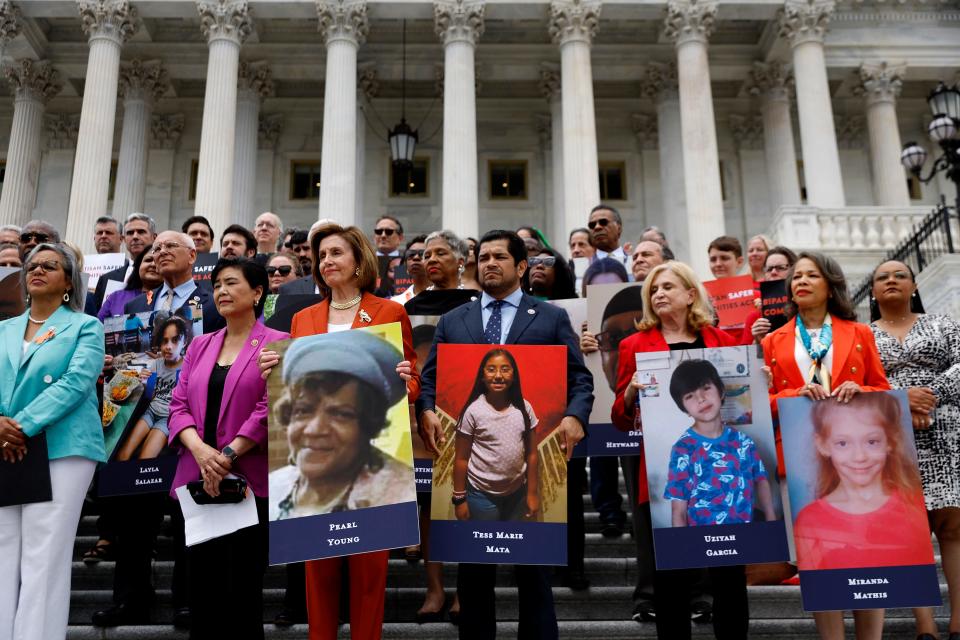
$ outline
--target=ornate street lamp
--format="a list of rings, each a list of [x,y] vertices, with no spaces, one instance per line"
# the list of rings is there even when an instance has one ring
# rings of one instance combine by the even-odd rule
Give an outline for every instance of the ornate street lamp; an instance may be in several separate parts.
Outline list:
[[[405,120],[405,72],[406,50],[406,22],[404,18],[402,25],[402,79],[401,90],[402,94],[401,113],[401,121],[393,129],[388,131],[388,137],[393,167],[400,168],[409,168],[413,166],[413,161],[418,139],[418,132],[412,129]]]
[[[948,88],[942,81],[931,93],[927,99],[933,118],[928,126],[928,133],[932,141],[938,144],[944,152],[935,160],[927,177],[921,176],[922,168],[927,158],[927,151],[915,141],[906,142],[901,153],[901,164],[923,183],[929,183],[939,172],[945,172],[947,177],[956,185],[960,195],[960,139],[957,134],[960,127],[960,89],[955,85]]]

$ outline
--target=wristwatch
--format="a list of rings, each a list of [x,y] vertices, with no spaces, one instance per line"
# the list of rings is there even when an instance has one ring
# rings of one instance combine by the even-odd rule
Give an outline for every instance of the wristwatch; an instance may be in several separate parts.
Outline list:
[[[230,446],[225,446],[221,453],[225,456],[230,459],[232,465],[236,462],[239,456]]]
[[[467,500],[466,496],[459,497],[453,496],[451,499],[451,501],[454,506],[458,506],[465,503]]]

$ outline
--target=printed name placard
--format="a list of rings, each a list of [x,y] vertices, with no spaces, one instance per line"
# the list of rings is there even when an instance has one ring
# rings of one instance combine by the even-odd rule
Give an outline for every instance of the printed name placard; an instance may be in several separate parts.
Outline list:
[[[436,412],[441,419],[445,443],[433,467],[433,486],[431,513],[430,557],[433,561],[561,565],[566,563],[566,500],[567,462],[555,431],[566,409],[566,348],[561,346],[485,345],[439,344],[437,351],[437,387]]]
[[[637,364],[642,386],[639,399],[644,432],[644,454],[650,498],[656,563],[658,570],[776,562],[790,559],[777,474],[776,451],[765,376],[754,345],[746,346],[664,352]]]
[[[829,399],[816,402],[802,397],[779,399],[778,405],[803,605],[806,611],[939,606],[942,602],[915,449],[911,415],[905,390],[856,393],[847,403]]]
[[[403,360],[403,341],[399,322],[334,333],[314,335],[272,343],[269,348],[280,353],[280,362],[268,378],[269,416],[269,563],[280,564],[415,545],[419,543],[418,514],[406,384],[395,372],[396,364]]]

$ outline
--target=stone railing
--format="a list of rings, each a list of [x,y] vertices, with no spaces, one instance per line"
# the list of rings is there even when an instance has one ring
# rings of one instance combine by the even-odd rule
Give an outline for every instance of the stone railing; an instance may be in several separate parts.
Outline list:
[[[809,206],[783,206],[777,210],[770,233],[775,243],[784,245],[796,250],[810,249],[817,250],[840,250],[846,252],[883,252],[894,248],[912,233],[914,225],[930,213],[931,206],[905,207],[886,207],[860,206],[828,209]]]

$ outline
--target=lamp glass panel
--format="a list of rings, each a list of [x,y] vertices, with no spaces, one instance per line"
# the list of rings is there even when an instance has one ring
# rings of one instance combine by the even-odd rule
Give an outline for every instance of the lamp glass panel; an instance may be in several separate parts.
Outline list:
[[[928,128],[931,139],[938,142],[952,138],[957,134],[957,127],[955,122],[950,116],[942,115],[932,120]]]

